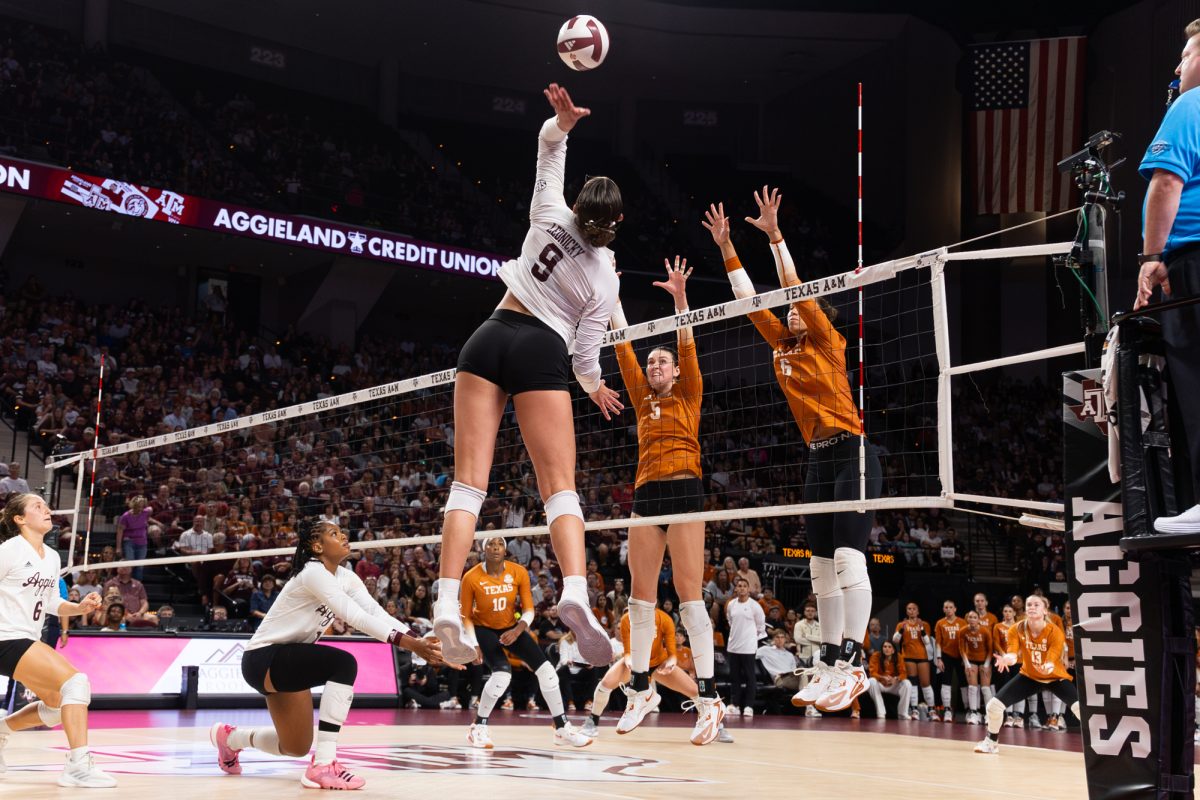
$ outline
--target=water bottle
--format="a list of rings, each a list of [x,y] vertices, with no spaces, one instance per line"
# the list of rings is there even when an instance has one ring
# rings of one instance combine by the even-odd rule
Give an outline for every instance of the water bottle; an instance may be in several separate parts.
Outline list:
[[[126,622],[122,621],[119,627],[120,632],[121,631],[125,631],[127,626],[126,627]]]

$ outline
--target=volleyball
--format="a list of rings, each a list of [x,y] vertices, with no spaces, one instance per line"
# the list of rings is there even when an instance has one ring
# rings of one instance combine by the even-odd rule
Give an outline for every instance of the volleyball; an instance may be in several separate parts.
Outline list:
[[[609,37],[605,26],[595,17],[588,15],[579,15],[571,18],[563,24],[559,31],[557,41],[557,51],[560,57],[572,70],[585,71],[599,67],[609,53]]]

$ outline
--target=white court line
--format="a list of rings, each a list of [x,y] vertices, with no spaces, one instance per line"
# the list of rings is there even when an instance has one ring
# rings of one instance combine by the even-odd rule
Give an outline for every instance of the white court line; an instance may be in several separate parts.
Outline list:
[[[922,787],[935,787],[963,793],[968,787],[972,794],[978,793],[1004,797],[1016,797],[1028,800],[1028,792],[1012,792],[974,786],[967,787],[961,784],[948,784],[933,782],[926,780],[916,780],[897,777],[892,773],[878,775],[873,773],[856,772],[809,767],[802,764],[791,764],[790,767],[800,770],[823,774],[848,777],[853,780],[876,779],[892,783],[909,784]],[[743,758],[731,759],[718,756],[706,756],[707,760],[722,761],[739,764],[750,764],[778,769],[781,765],[776,762],[764,762]],[[865,732],[856,732],[856,736],[864,735],[878,737],[894,736],[896,734],[880,734]],[[1042,750],[1045,748],[1030,748]]]

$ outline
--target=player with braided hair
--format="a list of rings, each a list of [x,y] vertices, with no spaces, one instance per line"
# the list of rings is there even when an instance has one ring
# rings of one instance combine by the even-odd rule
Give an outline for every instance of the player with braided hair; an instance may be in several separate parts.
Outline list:
[[[319,707],[316,751],[301,781],[305,787],[324,789],[360,789],[366,781],[345,769],[336,759],[336,741],[351,708],[358,661],[346,651],[317,643],[336,618],[376,639],[409,650],[435,665],[443,663],[438,642],[413,637],[406,625],[390,616],[369,594],[359,576],[341,564],[351,554],[347,536],[336,524],[307,521],[301,523],[291,576],[246,647],[241,670],[246,683],[265,696],[273,727],[239,728],[219,722],[211,726],[210,739],[218,751],[218,764],[223,772],[240,775],[239,752],[249,746],[271,754],[298,757],[308,754],[313,740],[311,687],[324,686]]]

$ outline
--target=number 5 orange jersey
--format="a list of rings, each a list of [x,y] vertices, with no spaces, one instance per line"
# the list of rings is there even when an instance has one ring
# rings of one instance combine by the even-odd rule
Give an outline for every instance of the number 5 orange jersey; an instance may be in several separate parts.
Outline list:
[[[520,612],[534,608],[528,571],[523,566],[506,560],[500,575],[495,577],[488,574],[482,562],[467,571],[461,582],[460,602],[463,616],[478,625],[496,630],[503,630],[513,626],[520,616],[517,603],[518,595]]]

